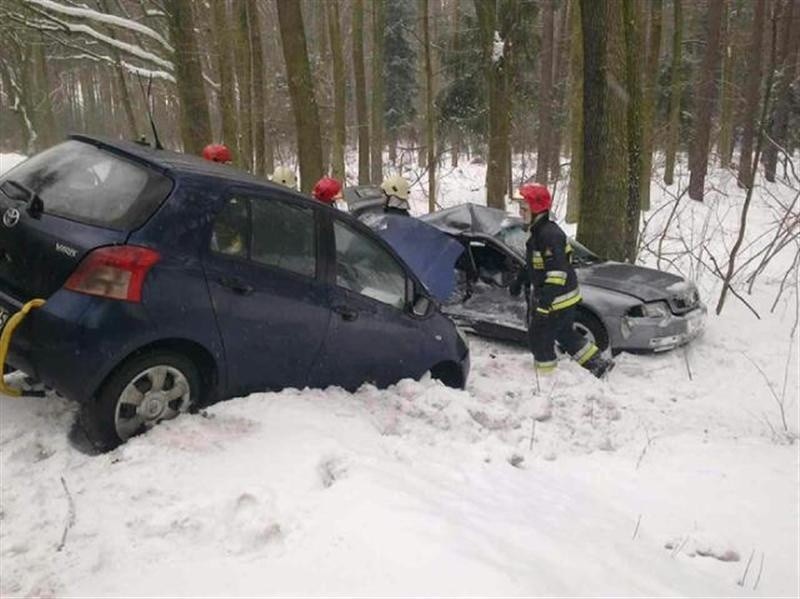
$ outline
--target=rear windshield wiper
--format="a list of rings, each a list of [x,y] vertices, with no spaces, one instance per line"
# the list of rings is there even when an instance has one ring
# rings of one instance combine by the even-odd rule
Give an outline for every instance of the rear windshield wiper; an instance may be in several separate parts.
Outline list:
[[[44,204],[40,196],[33,190],[21,183],[12,179],[8,179],[0,185],[0,190],[8,197],[13,200],[19,201],[23,201],[27,203],[27,211],[32,217],[37,218],[41,215],[44,209]]]

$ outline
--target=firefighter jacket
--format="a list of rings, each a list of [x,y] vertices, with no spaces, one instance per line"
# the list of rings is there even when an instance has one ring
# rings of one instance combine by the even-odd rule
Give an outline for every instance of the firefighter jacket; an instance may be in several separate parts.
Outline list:
[[[581,297],[576,274],[572,264],[572,249],[565,234],[557,224],[549,219],[549,213],[546,212],[536,216],[530,228],[530,236],[526,244],[527,278],[533,288],[537,313],[547,314],[574,306],[581,301]]]

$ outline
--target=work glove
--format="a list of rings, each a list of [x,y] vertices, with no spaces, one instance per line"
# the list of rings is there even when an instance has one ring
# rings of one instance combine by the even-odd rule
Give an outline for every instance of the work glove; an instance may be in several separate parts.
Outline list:
[[[512,297],[518,297],[522,290],[522,283],[519,278],[515,278],[515,279],[509,286],[509,292]]]

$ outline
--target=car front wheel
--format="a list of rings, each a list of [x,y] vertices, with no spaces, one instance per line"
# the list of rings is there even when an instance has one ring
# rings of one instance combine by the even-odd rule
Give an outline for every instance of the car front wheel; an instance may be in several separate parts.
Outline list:
[[[131,358],[109,376],[101,388],[95,401],[85,404],[83,418],[86,432],[92,442],[101,450],[111,449],[133,437],[146,431],[163,421],[172,419],[198,404],[201,387],[198,371],[193,362],[180,354],[162,350],[155,350]]]
[[[575,321],[573,326],[575,330],[598,347],[601,352],[605,352],[609,347],[609,342],[608,335],[602,323],[592,314],[583,310],[579,310],[576,316]]]

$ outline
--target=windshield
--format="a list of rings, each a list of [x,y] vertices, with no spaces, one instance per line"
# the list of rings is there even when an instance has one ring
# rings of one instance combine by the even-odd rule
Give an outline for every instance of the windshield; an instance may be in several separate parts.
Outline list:
[[[524,259],[526,252],[526,245],[529,235],[526,227],[520,224],[515,224],[502,228],[498,235],[499,239],[508,247],[517,254]],[[573,249],[573,257],[576,264],[587,265],[602,262],[602,259],[573,238],[569,238],[569,242]]]
[[[0,190],[13,199],[20,199],[18,194],[9,194],[7,190],[23,185],[42,199],[44,212],[80,222],[122,230],[137,228],[144,222],[168,195],[172,187],[170,179],[144,166],[122,158],[88,144],[76,141],[66,141],[30,158],[0,177]]]

